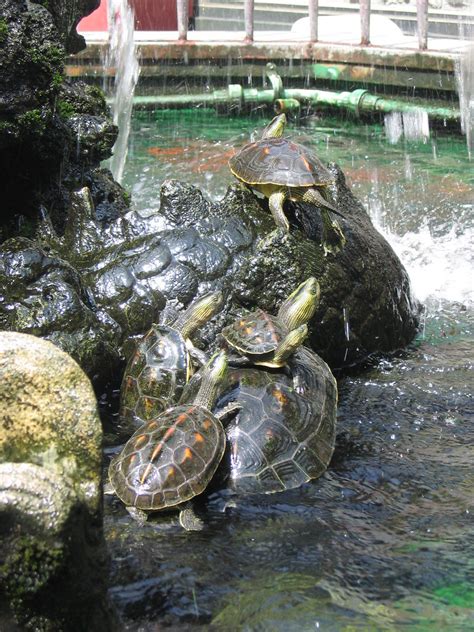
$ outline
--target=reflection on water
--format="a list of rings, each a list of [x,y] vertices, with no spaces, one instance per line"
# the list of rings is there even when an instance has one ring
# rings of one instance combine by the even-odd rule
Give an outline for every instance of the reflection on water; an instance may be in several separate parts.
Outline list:
[[[313,144],[323,160],[337,160],[346,172],[347,178],[410,271],[416,292],[426,305],[423,327],[411,347],[356,373],[341,377],[336,452],[326,475],[295,490],[267,496],[234,497],[216,488],[199,508],[208,528],[203,533],[183,533],[174,515],[156,520],[137,530],[118,501],[108,499],[106,525],[112,558],[111,593],[130,630],[156,630],[156,622],[177,629],[206,628],[228,630],[427,630],[474,630],[474,547],[473,530],[474,500],[472,372],[472,275],[467,246],[472,233],[472,176],[463,139],[431,138],[430,143],[390,145],[379,127],[335,127],[312,120],[293,132],[305,143]],[[177,114],[157,115],[157,121],[144,117],[136,120],[131,155],[124,178],[142,212],[156,205],[159,185],[168,176],[194,182],[210,196],[219,198],[230,180],[226,164],[230,151],[246,141],[258,121],[207,118],[206,125],[197,117],[167,124]]]

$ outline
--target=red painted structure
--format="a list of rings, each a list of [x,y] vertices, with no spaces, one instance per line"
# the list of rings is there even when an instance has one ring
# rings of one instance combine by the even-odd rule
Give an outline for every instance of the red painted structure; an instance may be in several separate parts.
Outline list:
[[[141,30],[151,31],[158,30],[177,30],[177,13],[176,0],[129,0],[130,4],[133,8],[135,13],[135,30]],[[102,0],[99,8],[80,22],[78,26],[78,31],[108,31],[107,18],[107,0]],[[194,4],[193,0],[188,0],[189,17],[193,17]]]

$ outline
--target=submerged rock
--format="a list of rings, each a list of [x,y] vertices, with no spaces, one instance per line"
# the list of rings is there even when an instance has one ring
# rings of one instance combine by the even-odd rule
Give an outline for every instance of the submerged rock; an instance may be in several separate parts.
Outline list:
[[[18,622],[32,629],[63,629],[64,620],[69,620],[67,629],[83,629],[97,619],[100,629],[111,630],[105,590],[106,557],[101,522],[101,448],[102,432],[95,398],[90,382],[76,362],[50,342],[25,334],[2,332],[0,336],[0,399],[3,404],[0,410],[0,473],[1,575],[3,591]],[[61,594],[54,595],[59,581],[63,587]]]

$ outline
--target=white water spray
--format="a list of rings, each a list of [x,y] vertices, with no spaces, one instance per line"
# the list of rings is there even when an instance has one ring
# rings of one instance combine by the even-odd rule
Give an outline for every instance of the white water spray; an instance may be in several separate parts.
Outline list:
[[[134,42],[134,14],[127,0],[109,0],[108,6],[109,14],[108,20],[109,26],[109,51],[106,62],[106,68],[115,68],[115,77],[112,98],[112,110],[113,120],[120,130],[113,150],[113,155],[110,161],[109,166],[116,181],[121,182],[128,150],[128,140],[130,132],[134,90],[139,76],[139,65]]]
[[[430,138],[430,133],[428,113],[421,108],[410,112],[394,112],[387,114],[384,118],[385,133],[388,140],[391,144],[396,144],[400,139],[404,138],[409,141],[420,141],[425,142]]]
[[[464,51],[457,62],[455,68],[456,81],[459,98],[461,118],[461,128],[466,137],[469,160],[474,154],[474,43]]]
[[[474,236],[472,228],[467,227],[462,234],[457,234],[456,227],[446,234],[441,236],[434,236],[427,225],[416,232],[409,232],[399,236],[374,220],[376,227],[386,238],[404,265],[409,275],[414,293],[418,299],[424,302],[431,298],[462,302],[470,307],[474,306],[474,288],[472,270],[472,256],[471,252]]]

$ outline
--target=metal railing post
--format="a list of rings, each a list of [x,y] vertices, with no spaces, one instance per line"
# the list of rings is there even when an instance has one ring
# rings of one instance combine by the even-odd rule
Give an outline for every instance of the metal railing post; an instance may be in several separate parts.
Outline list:
[[[178,36],[178,40],[186,40],[188,31],[188,21],[189,17],[188,12],[188,0],[177,0],[177,14]]]
[[[360,44],[363,46],[369,45],[370,41],[370,0],[360,0],[360,13],[361,35],[361,40]]]
[[[318,0],[309,0],[308,4],[309,14],[309,30],[310,42],[317,42],[318,38]]]
[[[417,22],[418,44],[420,50],[427,50],[428,16],[428,0],[416,0]]]
[[[254,38],[254,0],[245,0],[244,11],[245,33],[245,42],[253,42]]]

